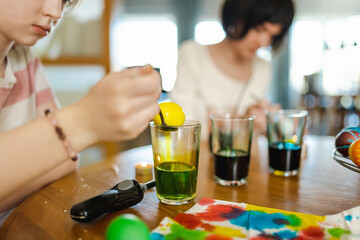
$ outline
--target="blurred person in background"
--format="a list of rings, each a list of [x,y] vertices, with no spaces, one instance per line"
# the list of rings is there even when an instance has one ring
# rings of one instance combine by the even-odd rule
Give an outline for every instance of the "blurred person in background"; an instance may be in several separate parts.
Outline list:
[[[182,107],[187,118],[200,120],[203,124],[202,139],[208,139],[208,107],[219,106],[233,107],[242,114],[255,115],[255,133],[262,133],[266,127],[265,111],[281,108],[278,104],[273,105],[264,99],[272,77],[271,66],[269,62],[257,56],[256,51],[262,47],[271,47],[272,51],[278,49],[287,33],[294,17],[294,5],[292,0],[224,0],[221,19],[226,36],[220,43],[209,45],[201,45],[192,40],[187,41],[180,46],[177,69],[177,77],[174,88],[169,94],[171,99]]]

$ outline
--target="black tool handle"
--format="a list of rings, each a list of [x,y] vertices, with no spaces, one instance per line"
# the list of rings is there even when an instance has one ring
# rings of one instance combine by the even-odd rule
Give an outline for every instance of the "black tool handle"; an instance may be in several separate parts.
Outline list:
[[[72,207],[70,213],[73,220],[80,222],[88,222],[93,220],[104,214],[111,212],[116,211],[130,207],[140,202],[143,198],[145,189],[135,180],[124,180],[106,192],[84,201],[77,204]]]

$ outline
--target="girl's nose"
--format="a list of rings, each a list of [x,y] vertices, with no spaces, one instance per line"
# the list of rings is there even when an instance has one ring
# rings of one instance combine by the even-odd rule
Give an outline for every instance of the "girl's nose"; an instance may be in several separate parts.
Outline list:
[[[45,16],[49,16],[52,20],[58,20],[62,17],[62,13],[63,7],[62,5],[63,1],[61,0],[44,0],[44,5],[42,11]]]

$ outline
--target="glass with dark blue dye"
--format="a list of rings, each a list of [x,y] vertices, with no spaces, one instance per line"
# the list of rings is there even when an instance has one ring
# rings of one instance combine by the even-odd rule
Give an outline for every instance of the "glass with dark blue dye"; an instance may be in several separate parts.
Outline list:
[[[278,176],[294,176],[298,174],[300,167],[302,139],[306,123],[307,112],[302,110],[281,110],[277,111],[267,112],[267,132],[269,156],[269,170],[271,174]]]
[[[218,113],[210,116],[212,127],[212,146],[214,165],[214,176],[216,183],[225,186],[237,186],[245,184],[247,181],[249,169],[252,136],[254,121],[254,116],[242,116],[235,113]]]

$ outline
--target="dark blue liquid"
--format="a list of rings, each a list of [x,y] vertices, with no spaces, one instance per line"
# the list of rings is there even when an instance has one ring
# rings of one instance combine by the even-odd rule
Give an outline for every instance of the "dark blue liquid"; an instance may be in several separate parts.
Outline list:
[[[283,172],[291,171],[299,169],[300,165],[301,147],[293,144],[291,143],[275,143],[269,146],[269,163],[270,167],[276,170],[285,171]]]
[[[225,180],[234,181],[243,179],[247,178],[248,174],[250,158],[250,154],[241,150],[231,149],[225,149],[221,150],[214,154],[214,160],[215,176],[221,179]]]

